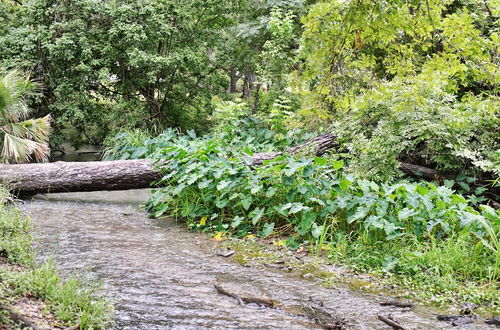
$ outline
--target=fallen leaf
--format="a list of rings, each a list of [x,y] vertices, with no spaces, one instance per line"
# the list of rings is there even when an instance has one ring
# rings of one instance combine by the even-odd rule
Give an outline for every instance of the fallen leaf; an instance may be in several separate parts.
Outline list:
[[[223,232],[216,232],[216,233],[212,238],[213,240],[220,241],[223,239]]]
[[[201,226],[205,226],[206,224],[207,216],[205,216],[201,218],[199,223]]]

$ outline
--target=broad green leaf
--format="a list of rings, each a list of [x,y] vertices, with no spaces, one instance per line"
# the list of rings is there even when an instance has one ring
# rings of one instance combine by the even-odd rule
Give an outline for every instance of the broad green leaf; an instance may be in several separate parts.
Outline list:
[[[342,161],[334,161],[333,160],[332,165],[335,170],[338,170],[344,166],[344,162]]]
[[[264,224],[262,231],[260,234],[261,237],[264,238],[268,236],[273,233],[274,228],[275,224],[274,222],[272,223],[268,223]]]
[[[207,188],[210,184],[211,182],[212,184],[213,180],[207,180],[206,179],[202,180],[202,181],[198,183],[198,187],[199,189],[203,189]]]
[[[323,200],[313,197],[309,198],[310,201],[315,202],[320,205],[323,206],[325,206],[325,202]]]
[[[229,200],[227,199],[221,199],[216,201],[216,206],[221,209],[227,206],[229,202]]]
[[[265,210],[265,208],[255,208],[250,214],[253,226],[254,224],[255,226],[260,219],[261,219],[264,214]]]
[[[353,215],[349,216],[348,217],[348,223],[350,224],[354,222],[367,216],[367,215],[371,208],[359,207]]]
[[[255,194],[254,195],[258,193],[262,188],[262,186],[260,185],[253,185],[251,189],[251,194]]]
[[[323,232],[323,228],[324,228],[321,224],[320,226],[315,223],[313,223],[311,233],[314,238],[319,238]]]
[[[294,214],[304,210],[308,210],[310,208],[305,206],[301,203],[293,203],[293,205],[290,209],[289,213],[292,214]]]
[[[233,219],[232,223],[231,221],[231,227],[233,228],[237,228],[242,222],[245,218],[240,216],[236,216]]]
[[[407,208],[403,208],[398,214],[398,219],[401,221],[405,220],[408,218],[417,214],[417,212],[418,211]]]
[[[278,190],[278,189],[274,187],[271,187],[267,189],[266,193],[266,197],[269,198],[273,197]]]
[[[220,182],[217,185],[217,190],[220,191],[226,188],[231,182],[230,181],[226,181],[224,180]]]
[[[252,202],[253,202],[251,198],[247,197],[246,197],[241,200],[241,204],[245,210],[248,210],[252,204]]]
[[[314,159],[315,163],[319,166],[323,166],[327,164],[328,162],[325,158],[319,157],[315,157]]]

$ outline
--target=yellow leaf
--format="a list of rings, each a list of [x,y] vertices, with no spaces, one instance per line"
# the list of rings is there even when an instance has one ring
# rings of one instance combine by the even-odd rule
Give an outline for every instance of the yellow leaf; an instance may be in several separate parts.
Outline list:
[[[246,239],[250,239],[255,238],[255,235],[250,234],[250,235],[245,236],[244,238]]]
[[[327,251],[331,250],[331,246],[330,245],[322,244],[321,245],[321,250],[326,251]]]
[[[216,233],[212,238],[213,240],[220,241],[223,239],[223,232],[216,232]]]
[[[285,247],[286,245],[286,241],[284,240],[279,240],[272,243],[275,245],[281,247]]]
[[[207,216],[205,216],[201,218],[199,224],[203,226],[206,224]]]

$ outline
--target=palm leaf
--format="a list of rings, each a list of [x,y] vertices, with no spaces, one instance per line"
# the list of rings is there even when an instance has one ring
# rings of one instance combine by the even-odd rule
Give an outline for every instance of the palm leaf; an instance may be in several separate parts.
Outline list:
[[[50,123],[51,119],[50,114],[42,118],[26,120],[22,122],[5,124],[2,130],[5,132],[18,137],[32,140],[36,142],[44,143],[48,140],[50,132]]]
[[[16,122],[20,120],[27,119],[30,112],[30,110],[26,102],[27,98],[39,90],[40,86],[39,84],[31,82],[28,77],[22,74],[17,70],[10,70],[0,81],[0,117],[4,119],[7,122]]]
[[[37,89],[38,85],[30,81],[29,78],[23,75],[18,70],[13,70],[0,79],[0,138],[3,132],[3,138],[0,140],[2,148],[0,156],[0,162],[27,162],[34,156],[35,160],[40,162],[47,161],[50,151],[47,143],[49,138],[51,117],[48,115],[42,118],[34,119],[27,119],[30,111],[26,101]]]
[[[6,133],[4,135],[2,152],[0,156],[4,161],[9,161],[17,163],[25,162],[30,161],[33,154],[36,161],[43,162],[48,161],[50,150],[47,144],[37,142],[27,139],[20,138]]]

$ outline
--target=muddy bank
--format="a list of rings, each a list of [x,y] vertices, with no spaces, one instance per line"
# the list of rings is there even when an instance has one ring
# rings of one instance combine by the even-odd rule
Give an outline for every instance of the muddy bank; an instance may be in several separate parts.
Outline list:
[[[34,200],[25,204],[22,209],[33,217],[38,248],[44,259],[53,256],[61,271],[86,270],[94,278],[104,281],[107,295],[115,304],[116,329],[213,328],[258,328],[297,329],[324,328],[315,319],[301,311],[309,307],[311,300],[319,304],[324,311],[347,322],[350,329],[387,329],[387,324],[381,322],[378,316],[392,314],[393,318],[410,329],[452,328],[450,322],[436,320],[436,315],[440,312],[421,307],[407,308],[380,305],[381,297],[374,294],[362,293],[345,286],[320,287],[315,280],[295,276],[281,269],[262,264],[250,266],[238,261],[239,253],[226,257],[221,252],[222,245],[203,234],[191,232],[171,219],[157,220],[149,219],[147,213],[136,209],[148,196],[148,191],[129,191],[121,192],[80,193],[49,195],[48,200]],[[254,303],[242,303],[233,297],[222,295],[214,287],[214,282],[239,295],[262,297],[277,302],[274,309]],[[476,322],[468,327],[472,329],[482,329],[488,327],[485,323]]]

